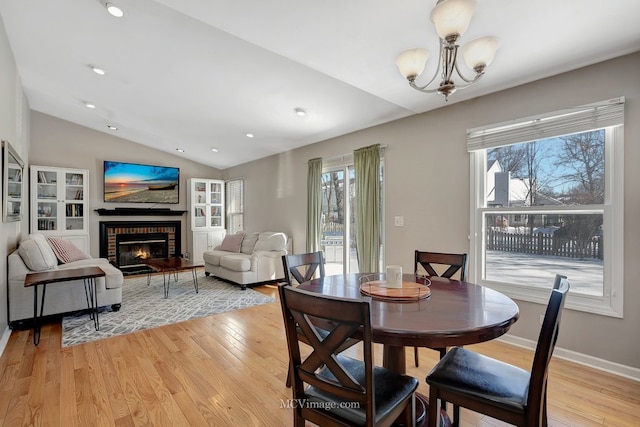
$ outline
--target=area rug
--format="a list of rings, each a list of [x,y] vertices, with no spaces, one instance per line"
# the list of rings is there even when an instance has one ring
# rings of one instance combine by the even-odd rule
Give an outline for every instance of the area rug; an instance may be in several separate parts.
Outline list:
[[[171,280],[168,299],[164,299],[162,275],[151,276],[151,284],[147,287],[147,276],[126,277],[124,281],[122,303],[121,309],[115,313],[110,307],[101,307],[99,314],[100,331],[96,331],[86,312],[78,312],[64,317],[62,323],[62,348],[92,341],[196,318],[273,302],[274,299],[251,289],[241,290],[239,286],[230,284],[212,277],[198,276],[199,294],[195,292],[191,274],[181,273],[176,283],[171,275]]]

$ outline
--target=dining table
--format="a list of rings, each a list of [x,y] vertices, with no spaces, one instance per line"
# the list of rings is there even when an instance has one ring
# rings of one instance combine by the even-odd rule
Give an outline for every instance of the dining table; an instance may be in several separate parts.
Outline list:
[[[412,297],[394,298],[391,289],[388,297],[371,291],[370,283],[385,284],[385,273],[353,273],[317,278],[300,284],[298,288],[324,295],[356,299],[371,298],[372,328],[372,341],[383,345],[383,366],[400,373],[406,373],[405,347],[425,347],[437,349],[474,344],[492,340],[506,333],[519,317],[519,308],[511,298],[493,289],[469,282],[431,276],[403,274],[402,279],[403,287],[414,287],[419,283],[421,290]],[[428,398],[417,392],[416,425],[427,425]],[[443,425],[448,423],[446,412],[441,409]]]

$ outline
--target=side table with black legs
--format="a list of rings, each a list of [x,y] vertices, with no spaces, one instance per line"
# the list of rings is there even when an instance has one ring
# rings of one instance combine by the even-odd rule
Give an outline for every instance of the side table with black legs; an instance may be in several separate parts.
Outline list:
[[[105,276],[104,271],[98,267],[84,267],[72,269],[62,269],[42,272],[28,273],[25,278],[24,287],[33,287],[34,291],[34,300],[33,339],[34,345],[38,345],[40,341],[41,329],[40,321],[43,317],[46,292],[47,285],[57,283],[75,280],[83,280],[89,313],[89,317],[94,323],[95,331],[99,330],[98,307],[96,283],[95,278]],[[38,286],[43,285],[39,315],[38,312]]]

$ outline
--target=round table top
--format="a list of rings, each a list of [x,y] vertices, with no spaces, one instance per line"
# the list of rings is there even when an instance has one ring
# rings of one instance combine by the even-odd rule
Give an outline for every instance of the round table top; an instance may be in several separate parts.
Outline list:
[[[437,277],[429,277],[431,294],[429,298],[408,302],[394,302],[371,299],[373,341],[393,346],[414,346],[436,348],[467,345],[487,341],[498,337],[506,333],[519,316],[519,309],[515,302],[505,295],[492,289],[471,283]],[[350,298],[369,298],[359,292],[361,279],[364,275],[370,280],[384,280],[384,274],[346,274],[326,277],[305,282],[298,288],[327,295]],[[421,281],[412,274],[403,274],[403,281],[409,282]]]

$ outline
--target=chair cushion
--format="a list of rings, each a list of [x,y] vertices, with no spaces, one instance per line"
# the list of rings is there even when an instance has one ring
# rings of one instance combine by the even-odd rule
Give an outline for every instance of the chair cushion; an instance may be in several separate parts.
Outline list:
[[[427,376],[426,380],[429,385],[434,385],[443,390],[448,390],[469,398],[519,413],[524,413],[527,400],[530,377],[530,373],[517,367],[462,348],[453,348],[443,357]]]
[[[228,269],[229,270],[241,272],[250,271],[251,269],[251,260],[249,256],[242,254],[238,255],[228,255],[221,257],[220,262],[220,266]]]
[[[214,249],[228,252],[239,253],[241,249],[242,242],[244,237],[244,233],[240,232],[234,234],[227,234],[224,238],[221,244]]]
[[[282,251],[286,246],[287,238],[284,233],[272,232],[264,232],[260,234],[258,240],[255,245],[254,250],[257,251]]]
[[[65,264],[71,262],[91,258],[86,254],[71,241],[61,238],[48,237],[47,240],[55,255],[60,263]]]
[[[34,233],[20,243],[18,249],[18,253],[27,267],[33,271],[43,271],[57,268],[58,261],[53,251],[47,242],[45,237],[40,234]]]
[[[399,404],[411,395],[416,389],[418,385],[418,380],[412,377],[400,374],[382,367],[375,366],[374,371],[375,402],[376,406],[375,412],[377,420],[385,417]],[[366,411],[365,407],[355,408],[350,408],[345,405],[331,405],[329,411],[338,416],[358,424],[365,425],[366,419]],[[336,355],[339,361],[358,383],[365,385],[365,366],[363,362],[343,355]],[[311,402],[345,402],[340,397],[327,393],[312,386],[307,386],[305,393]],[[318,370],[317,374],[333,381],[338,381],[326,366]]]
[[[257,241],[260,234],[259,232],[250,232],[245,234],[244,239],[243,239],[240,252],[250,255],[254,250]]]
[[[229,252],[216,250],[211,250],[203,252],[203,258],[206,263],[215,266],[219,266],[220,264],[220,259],[225,256],[229,255]]]

